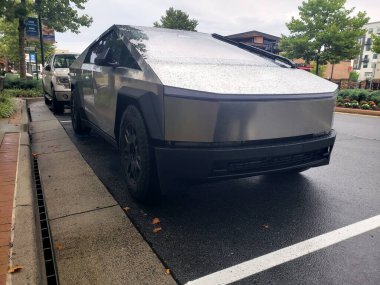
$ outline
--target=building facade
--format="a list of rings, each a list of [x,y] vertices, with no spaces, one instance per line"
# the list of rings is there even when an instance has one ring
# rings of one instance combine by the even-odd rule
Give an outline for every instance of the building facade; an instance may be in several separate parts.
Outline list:
[[[359,72],[359,81],[371,81],[376,80],[374,81],[380,80],[380,55],[377,54],[371,51],[372,43],[371,34],[380,35],[380,22],[372,22],[364,26],[366,33],[363,37],[358,40],[361,45],[361,50],[359,56],[353,60],[353,70]]]
[[[275,36],[257,31],[251,31],[247,32],[226,36],[232,40],[260,48],[267,51],[278,54],[279,52],[278,44],[280,39],[280,37]]]

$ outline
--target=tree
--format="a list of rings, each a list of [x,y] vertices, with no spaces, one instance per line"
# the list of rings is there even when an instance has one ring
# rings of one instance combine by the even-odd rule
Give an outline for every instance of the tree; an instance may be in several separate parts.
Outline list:
[[[358,12],[356,16],[351,16],[354,9],[346,9],[344,6],[347,0],[306,0],[298,7],[299,15],[298,19],[292,18],[290,22],[286,24],[290,32],[289,36],[282,35],[280,42],[280,47],[289,58],[302,58],[307,62],[316,61],[316,74],[319,74],[319,65],[329,62],[333,64],[345,59],[353,59],[360,51],[360,46],[358,42],[358,38],[366,33],[363,27],[369,20],[365,12]]]
[[[378,36],[377,36],[373,34],[371,35],[373,44],[372,47],[372,51],[375,53],[380,54],[380,35]]]
[[[355,82],[357,82],[359,77],[359,73],[355,71],[351,71],[349,74],[349,79]]]
[[[189,19],[189,15],[186,13],[180,10],[176,10],[172,7],[170,7],[166,12],[165,16],[162,16],[160,20],[161,23],[157,22],[158,21],[154,22],[154,26],[159,27],[173,29],[185,30],[192,31],[196,31],[196,28],[198,24],[198,21],[194,19]]]
[[[69,30],[75,33],[79,33],[79,28],[82,26],[89,26],[92,22],[92,18],[87,15],[79,15],[78,10],[84,10],[84,4],[89,0],[72,0],[60,1],[36,0],[37,5],[31,0],[2,0],[0,4],[0,17],[9,23],[16,21],[18,22],[18,48],[20,72],[20,77],[25,78],[25,54],[24,50],[25,44],[25,20],[28,15],[35,15],[40,14],[41,18],[45,19],[48,24],[58,32],[64,32]]]
[[[316,64],[315,62],[311,62],[312,67],[310,71],[310,73],[320,76],[321,77],[323,77],[325,72],[327,68],[327,65],[320,65],[319,67],[319,71],[317,75],[316,69]]]
[[[0,58],[4,58],[9,61],[16,62],[20,61],[19,55],[18,42],[18,21],[15,20],[11,21],[7,21],[0,19]],[[54,45],[51,43],[43,43],[45,55],[48,56],[54,52]],[[38,54],[40,47],[39,42],[34,41],[28,43],[28,46],[35,47]],[[38,62],[36,63],[41,63],[41,58],[37,57]]]

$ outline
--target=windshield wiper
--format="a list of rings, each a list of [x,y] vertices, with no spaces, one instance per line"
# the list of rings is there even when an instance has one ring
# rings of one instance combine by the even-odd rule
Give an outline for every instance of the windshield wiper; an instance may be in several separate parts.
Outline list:
[[[295,63],[290,60],[289,59],[273,53],[264,50],[259,48],[242,43],[237,42],[226,37],[215,33],[214,32],[211,36],[217,39],[236,46],[253,53],[259,54],[260,55],[271,59],[274,61],[278,61],[287,65],[291,67],[292,68],[296,68],[296,67]]]

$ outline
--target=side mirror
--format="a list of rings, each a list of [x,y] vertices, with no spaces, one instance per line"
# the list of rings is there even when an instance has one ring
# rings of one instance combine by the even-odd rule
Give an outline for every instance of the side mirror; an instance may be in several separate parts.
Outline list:
[[[120,65],[116,62],[112,62],[112,52],[110,48],[107,48],[100,54],[96,57],[94,61],[95,65],[102,66],[107,66],[116,67]]]
[[[51,66],[50,65],[46,65],[45,67],[45,71],[51,71]]]
[[[99,66],[103,66],[106,65],[106,59],[104,58],[96,57],[94,61],[95,65]]]

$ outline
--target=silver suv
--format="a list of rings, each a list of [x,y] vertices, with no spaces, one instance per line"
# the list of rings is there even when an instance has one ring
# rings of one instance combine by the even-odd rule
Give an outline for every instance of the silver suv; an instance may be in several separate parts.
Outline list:
[[[71,92],[68,73],[69,73],[69,68],[72,63],[79,55],[72,53],[62,53],[56,53],[51,56],[47,59],[46,64],[42,72],[42,79],[44,92],[45,102],[47,105],[51,104],[53,108],[54,113],[60,114],[64,112],[64,105],[70,103]]]

